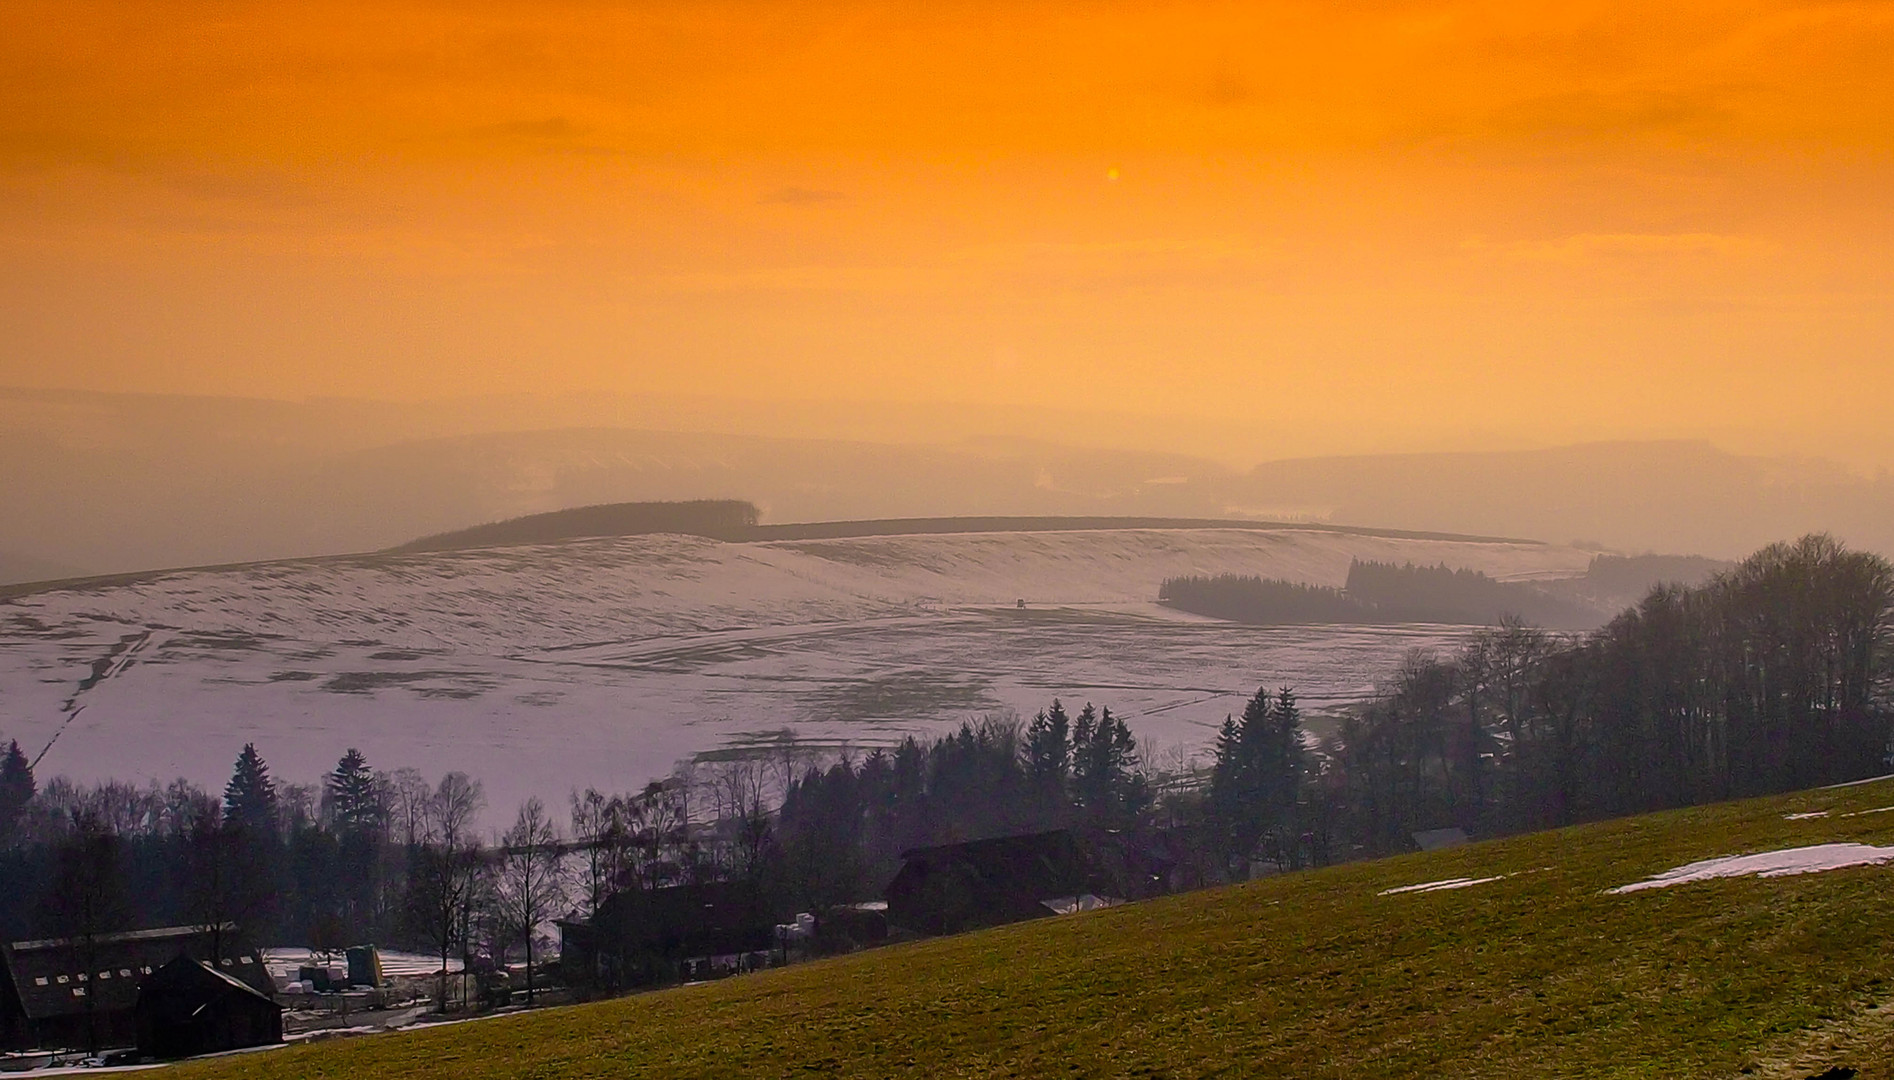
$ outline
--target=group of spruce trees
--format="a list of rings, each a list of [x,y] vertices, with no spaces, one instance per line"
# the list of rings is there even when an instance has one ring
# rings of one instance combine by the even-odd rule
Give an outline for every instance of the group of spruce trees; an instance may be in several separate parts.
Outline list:
[[[964,724],[958,731],[927,744],[910,737],[891,751],[876,751],[859,760],[845,759],[806,772],[788,785],[777,820],[765,878],[791,907],[808,909],[874,897],[899,867],[902,851],[945,843],[1070,827],[1103,831],[1135,830],[1148,826],[1154,809],[1152,784],[1129,726],[1109,709],[1086,704],[1074,717],[1056,700],[1026,725],[991,720]]]

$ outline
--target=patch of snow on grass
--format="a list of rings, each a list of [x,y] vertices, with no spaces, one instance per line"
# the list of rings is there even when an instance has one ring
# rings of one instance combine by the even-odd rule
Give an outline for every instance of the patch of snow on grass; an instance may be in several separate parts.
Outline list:
[[[441,961],[437,956],[378,948],[384,977],[414,977],[435,975],[441,970]],[[318,957],[308,948],[273,947],[262,950],[264,964],[274,978],[287,981],[293,979],[301,966],[318,964]],[[344,957],[339,954],[326,954],[319,962],[327,966],[346,966]],[[451,973],[459,972],[463,966],[460,957],[449,957],[446,969]]]
[[[1889,806],[1853,812],[1841,815],[1843,817],[1852,817],[1883,813],[1894,811],[1894,806]]]
[[[1499,880],[1508,875],[1500,875],[1491,877],[1475,878],[1457,878],[1392,888],[1380,891],[1377,895],[1382,896],[1399,894],[1444,891],[1459,889]]]
[[[1880,847],[1855,843],[1835,843],[1786,849],[1749,855],[1720,857],[1696,862],[1661,873],[1646,880],[1606,890],[1612,894],[1622,894],[1714,879],[1753,876],[1769,878],[1819,872],[1855,866],[1883,864],[1894,860],[1894,847]]]
[[[1829,811],[1823,810],[1817,811],[1790,813],[1784,815],[1784,820],[1803,820],[1829,817]]]

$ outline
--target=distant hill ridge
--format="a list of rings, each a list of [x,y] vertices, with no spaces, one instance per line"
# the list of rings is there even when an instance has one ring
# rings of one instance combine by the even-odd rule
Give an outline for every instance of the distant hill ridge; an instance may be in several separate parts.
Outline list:
[[[473,548],[537,544],[572,539],[671,533],[729,540],[756,526],[760,515],[754,504],[740,500],[694,500],[674,502],[631,502],[594,505],[528,515],[425,537],[388,549],[399,553],[448,551]]]
[[[812,522],[760,525],[758,508],[744,500],[696,500],[683,502],[640,502],[601,504],[535,514],[424,537],[389,549],[391,553],[419,553],[560,542],[566,540],[671,533],[735,542],[844,539],[875,536],[1144,529],[1193,529],[1220,528],[1315,531],[1351,535],[1488,543],[1542,543],[1513,538],[1248,519],[1092,516],[963,516]]]
[[[0,602],[38,593],[63,590],[100,590],[134,585],[179,574],[242,572],[263,568],[322,567],[372,567],[391,561],[433,555],[454,555],[537,545],[549,546],[655,535],[684,535],[735,545],[755,543],[950,536],[1130,532],[1166,530],[1211,533],[1295,533],[1310,537],[1360,538],[1365,541],[1421,541],[1553,553],[1566,550],[1540,541],[1319,524],[1217,519],[1142,517],[960,517],[807,522],[772,525],[741,524],[755,508],[740,500],[707,500],[702,502],[609,504],[540,514],[427,537],[391,549],[218,564],[162,567],[119,573],[0,585]],[[1561,577],[1578,572],[1553,555]]]

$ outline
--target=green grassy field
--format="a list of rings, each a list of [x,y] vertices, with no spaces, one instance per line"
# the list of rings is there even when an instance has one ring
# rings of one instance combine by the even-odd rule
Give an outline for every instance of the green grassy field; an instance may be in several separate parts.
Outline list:
[[[375,1036],[180,1066],[186,1077],[496,1077],[1242,1077],[1807,1076],[1838,1063],[1860,1068],[1863,1080],[1894,1076],[1894,864],[1771,879],[1722,880],[1616,896],[1603,891],[1700,858],[1830,842],[1894,843],[1894,812],[1840,815],[1894,805],[1894,780],[1700,808],[1282,877],[1252,884],[892,948],[712,984],[415,1032]],[[1513,875],[1461,890],[1381,896],[1379,890],[1441,879]],[[1821,810],[1829,817],[1786,821],[1785,813]]]

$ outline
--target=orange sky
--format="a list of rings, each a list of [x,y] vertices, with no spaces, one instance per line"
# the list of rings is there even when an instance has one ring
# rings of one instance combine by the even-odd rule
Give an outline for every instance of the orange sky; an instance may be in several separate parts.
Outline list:
[[[1770,4],[1265,3],[79,4],[10,2],[0,54],[0,383],[170,392],[395,397],[571,390],[1052,405],[1176,416],[1257,417],[1256,455],[1694,434],[1894,466],[1894,197],[1894,3]]]

